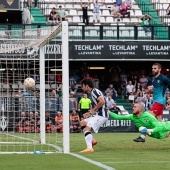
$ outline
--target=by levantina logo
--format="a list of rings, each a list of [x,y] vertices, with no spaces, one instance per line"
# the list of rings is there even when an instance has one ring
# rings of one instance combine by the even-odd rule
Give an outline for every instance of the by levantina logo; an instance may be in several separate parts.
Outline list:
[[[11,6],[13,4],[14,0],[6,0],[9,6]]]
[[[0,127],[2,130],[3,132],[5,130],[8,124],[8,120],[7,117],[3,116],[1,116],[0,119]]]

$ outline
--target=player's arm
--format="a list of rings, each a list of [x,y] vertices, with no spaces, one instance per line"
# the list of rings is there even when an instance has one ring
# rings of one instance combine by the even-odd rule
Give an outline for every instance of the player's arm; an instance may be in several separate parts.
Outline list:
[[[117,120],[133,120],[133,115],[132,114],[128,115],[118,115],[112,112],[110,112],[110,117],[111,117]]]
[[[92,109],[88,111],[90,112],[88,113],[93,114],[105,104],[105,101],[103,97],[101,96],[100,96],[96,99],[98,100],[98,104]]]

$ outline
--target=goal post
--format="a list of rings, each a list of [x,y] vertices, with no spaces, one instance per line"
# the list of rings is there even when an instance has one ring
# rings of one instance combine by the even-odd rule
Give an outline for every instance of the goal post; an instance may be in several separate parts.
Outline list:
[[[0,110],[0,154],[15,153],[36,153],[33,151],[41,151],[45,153],[63,152],[68,153],[70,152],[69,119],[69,69],[68,22],[64,21],[58,26],[52,26],[35,29],[29,28],[25,30],[10,30],[0,31]],[[45,47],[57,36],[62,38],[59,40],[62,48],[61,53],[61,64],[55,59],[50,59],[49,55],[45,54]],[[58,133],[58,125],[55,124],[55,117],[58,111],[63,112],[63,133]],[[62,86],[63,92],[62,97],[56,97],[54,94],[58,88],[58,84],[52,80],[53,76],[55,80],[58,74],[62,74],[62,82],[58,83]],[[22,81],[27,77],[31,77],[36,80],[36,84],[34,88],[30,89],[26,89]],[[26,120],[21,126],[18,122],[23,118],[21,114],[25,114]],[[30,121],[32,112],[36,123],[31,124]],[[62,73],[53,72],[52,70],[57,70],[58,66],[62,72]],[[40,120],[36,117],[39,113]],[[49,118],[49,124],[47,124],[47,118]],[[39,77],[39,80],[35,77]],[[29,124],[26,124],[28,120]]]
[[[69,52],[68,35],[68,23],[67,21],[63,21],[62,24],[62,71],[63,77],[62,82],[64,91],[63,89],[63,145],[64,153],[69,153],[70,151],[70,143],[69,126],[69,92],[69,58]]]

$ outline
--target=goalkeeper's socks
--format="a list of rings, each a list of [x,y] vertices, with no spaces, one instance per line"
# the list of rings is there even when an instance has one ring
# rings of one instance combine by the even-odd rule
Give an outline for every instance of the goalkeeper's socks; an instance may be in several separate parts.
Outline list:
[[[88,149],[91,149],[92,147],[92,137],[93,139],[91,132],[90,131],[86,131],[84,132],[86,144]]]

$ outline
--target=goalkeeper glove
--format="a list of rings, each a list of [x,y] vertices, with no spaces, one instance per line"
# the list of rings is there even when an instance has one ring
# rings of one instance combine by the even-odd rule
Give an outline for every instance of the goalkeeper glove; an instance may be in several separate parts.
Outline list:
[[[147,133],[147,128],[145,127],[140,127],[139,130],[141,133]]]

